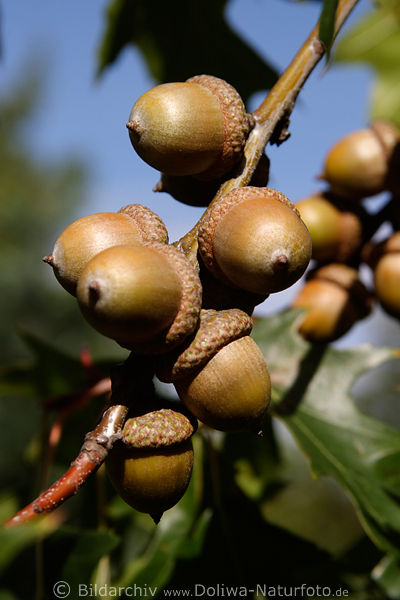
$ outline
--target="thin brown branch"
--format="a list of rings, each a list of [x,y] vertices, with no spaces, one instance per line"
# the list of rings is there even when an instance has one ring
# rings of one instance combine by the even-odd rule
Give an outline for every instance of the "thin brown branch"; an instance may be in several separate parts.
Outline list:
[[[111,393],[111,378],[104,378],[74,396],[72,396],[73,400],[59,411],[58,415],[49,432],[47,447],[47,451],[45,457],[43,472],[48,473],[57,447],[60,441],[64,424],[70,415],[78,410],[82,409],[85,405],[89,403],[92,398]],[[47,478],[43,477],[44,485],[47,485]]]
[[[209,207],[196,225],[181,239],[176,244],[192,261],[196,262],[197,252],[197,231],[200,222],[208,212],[211,206],[223,195],[236,188],[245,186],[249,183],[267,143],[275,136],[279,127],[283,126],[281,142],[285,137],[285,126],[294,107],[297,98],[305,82],[323,56],[325,50],[318,38],[319,21],[290,64],[270,91],[263,102],[253,113],[256,123],[248,138],[244,153],[244,165],[237,176],[224,182],[220,187]],[[336,36],[350,13],[356,5],[358,0],[339,0],[336,13],[334,35]]]
[[[78,456],[73,462],[65,474],[36,499],[5,523],[7,527],[18,525],[44,513],[53,511],[66,500],[77,493],[80,488],[91,474],[95,472],[104,461],[115,440],[119,438],[121,426],[125,420],[129,408],[123,405],[112,405],[105,412],[100,422],[95,429],[87,434],[83,445]]]
[[[91,474],[95,472],[105,460],[115,441],[121,437],[121,430],[125,422],[129,408],[134,401],[138,401],[142,398],[147,399],[153,388],[152,380],[153,374],[153,368],[152,361],[145,357],[131,355],[124,364],[115,366],[111,375],[112,387],[111,405],[106,410],[97,426],[85,436],[85,440],[78,455],[64,475],[37,498],[6,522],[7,527],[15,526],[28,521],[41,514],[53,511],[69,498],[75,495]]]

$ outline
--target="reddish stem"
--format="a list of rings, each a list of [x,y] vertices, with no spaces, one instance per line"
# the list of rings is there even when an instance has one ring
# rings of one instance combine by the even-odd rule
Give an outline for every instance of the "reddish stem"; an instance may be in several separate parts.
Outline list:
[[[5,527],[11,527],[29,521],[40,514],[53,511],[70,497],[77,493],[80,488],[92,473],[96,471],[104,461],[115,441],[121,437],[121,429],[125,422],[130,405],[135,401],[148,400],[153,391],[152,379],[153,375],[153,368],[152,361],[145,357],[131,355],[124,364],[115,366],[111,375],[112,387],[111,405],[107,408],[95,429],[87,434],[83,445],[78,456],[64,475],[37,498],[5,523]],[[95,385],[102,386],[106,380],[102,380]],[[94,385],[92,389],[97,389]]]
[[[115,440],[120,437],[120,425],[124,422],[128,408],[122,405],[112,405],[105,412],[100,422],[95,429],[86,435],[85,441],[78,456],[73,462],[65,474],[37,498],[5,523],[6,527],[14,526],[30,520],[40,514],[53,511],[66,500],[77,493],[80,488],[91,474],[95,472],[104,461]]]
[[[73,413],[84,407],[93,398],[104,394],[108,394],[111,390],[111,378],[105,378],[98,381],[94,384],[78,394],[76,396],[69,404],[60,410],[57,418],[51,427],[48,438],[48,445],[43,472],[47,473],[52,462],[55,451],[61,438],[64,424],[68,417]],[[46,485],[47,478],[43,478],[43,485]]]

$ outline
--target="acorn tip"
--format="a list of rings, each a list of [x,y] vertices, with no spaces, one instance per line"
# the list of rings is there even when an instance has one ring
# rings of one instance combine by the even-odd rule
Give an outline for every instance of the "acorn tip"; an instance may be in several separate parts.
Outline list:
[[[42,261],[52,266],[54,265],[54,259],[53,254],[50,254],[42,258]]]
[[[158,512],[160,513],[150,513],[150,515],[156,525],[160,522],[161,518],[162,518],[163,512]]]
[[[89,301],[90,305],[94,306],[100,298],[101,292],[100,284],[95,280],[90,283],[88,287],[89,299]]]
[[[286,254],[280,254],[274,258],[273,265],[273,269],[275,272],[280,271],[286,270],[289,266],[289,260]]]

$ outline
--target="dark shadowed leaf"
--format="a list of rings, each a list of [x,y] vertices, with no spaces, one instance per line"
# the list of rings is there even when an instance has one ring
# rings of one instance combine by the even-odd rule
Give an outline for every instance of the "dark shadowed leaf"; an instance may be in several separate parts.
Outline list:
[[[78,531],[76,537],[76,541],[70,553],[66,558],[62,574],[63,579],[68,582],[72,589],[79,589],[79,583],[90,581],[91,576],[101,557],[105,556],[109,553],[118,545],[120,540],[115,534],[110,531],[100,530],[94,531]]]
[[[99,51],[98,66],[98,75],[117,59],[121,51],[129,44],[136,45],[142,53],[152,77],[158,82],[184,81],[191,76],[204,73],[223,78],[233,85],[246,100],[255,91],[271,88],[277,77],[276,71],[245,42],[227,23],[224,15],[226,0],[205,0],[200,3],[188,2],[181,0],[172,3],[161,0],[112,0],[109,4],[105,29]]]
[[[0,530],[0,572],[4,571],[5,569],[15,558],[23,550],[38,541],[43,539],[58,528],[60,524],[60,520],[54,513],[41,519],[17,527]]]
[[[21,332],[22,337],[30,349],[34,357],[32,373],[38,392],[45,396],[60,394],[76,391],[81,386],[85,376],[84,370],[79,360],[68,356],[60,351],[48,342],[25,330]]]
[[[372,573],[373,578],[383,589],[386,593],[388,598],[396,600],[400,597],[400,561],[393,557],[394,556],[386,555],[375,568]]]

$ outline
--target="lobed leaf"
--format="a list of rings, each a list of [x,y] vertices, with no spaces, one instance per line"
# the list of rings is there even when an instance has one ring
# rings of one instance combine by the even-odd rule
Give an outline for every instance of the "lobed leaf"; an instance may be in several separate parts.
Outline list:
[[[400,480],[398,472],[400,457],[400,432],[361,412],[355,405],[350,395],[351,387],[360,375],[386,361],[399,357],[399,351],[387,348],[374,348],[369,345],[343,350],[327,346],[309,344],[300,339],[296,331],[299,313],[294,311],[289,311],[268,319],[258,321],[253,331],[270,367],[272,381],[275,388],[275,411],[287,425],[310,462],[314,476],[332,475],[350,496],[355,505],[365,529],[377,546],[396,555],[400,556]]]
[[[399,91],[400,55],[400,30],[399,9],[398,2],[387,0],[378,4],[377,9],[364,18],[337,44],[335,52],[335,60],[339,62],[358,62],[365,63],[373,68],[376,74],[372,97],[372,117],[385,119],[393,122],[400,126],[400,96]]]

